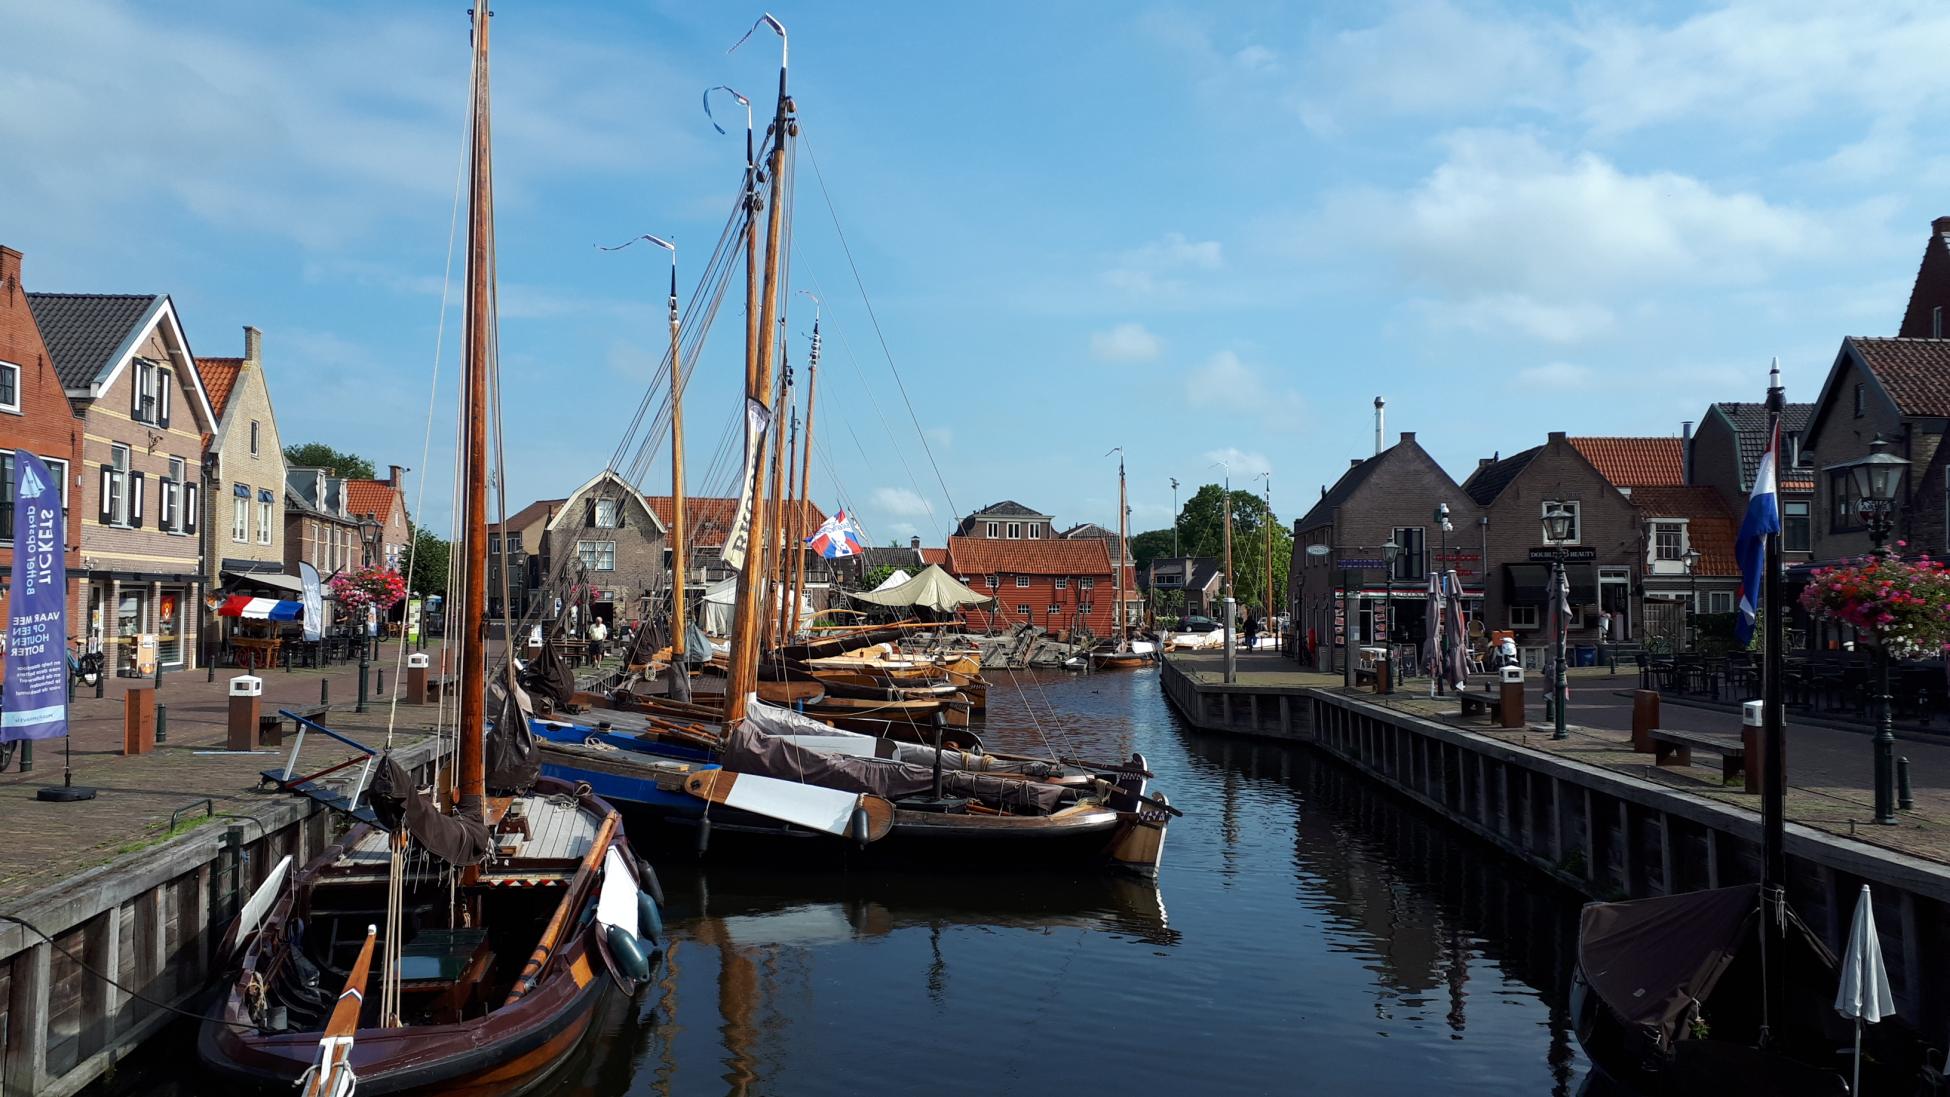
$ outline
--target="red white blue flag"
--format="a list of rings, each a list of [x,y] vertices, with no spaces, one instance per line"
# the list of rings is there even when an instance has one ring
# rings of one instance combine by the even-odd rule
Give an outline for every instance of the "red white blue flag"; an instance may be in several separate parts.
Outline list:
[[[1736,555],[1740,572],[1739,617],[1736,623],[1736,635],[1742,645],[1749,643],[1754,630],[1762,596],[1765,565],[1765,538],[1780,531],[1781,525],[1777,486],[1779,434],[1777,424],[1757,468],[1748,506],[1737,536]]]
[[[864,549],[861,532],[849,514],[842,508],[818,528],[811,537],[806,539],[805,544],[826,559],[850,557],[860,554]]]

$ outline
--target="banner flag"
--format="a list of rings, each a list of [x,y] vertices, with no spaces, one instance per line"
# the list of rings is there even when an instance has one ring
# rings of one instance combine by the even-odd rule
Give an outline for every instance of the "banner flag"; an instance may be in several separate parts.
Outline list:
[[[67,591],[63,529],[62,486],[39,458],[23,449],[16,451],[11,596],[7,626],[4,706],[0,708],[0,742],[60,737],[67,734]]]

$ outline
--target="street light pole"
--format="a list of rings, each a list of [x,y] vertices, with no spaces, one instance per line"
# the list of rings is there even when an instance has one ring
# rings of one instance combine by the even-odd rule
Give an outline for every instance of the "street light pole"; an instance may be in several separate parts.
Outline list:
[[[1698,636],[1697,565],[1702,555],[1696,550],[1689,547],[1681,558],[1684,568],[1689,580],[1689,599],[1687,615],[1688,634],[1687,651],[1696,653]]]
[[[1871,538],[1873,555],[1888,560],[1896,555],[1885,543],[1893,529],[1893,504],[1910,462],[1887,451],[1889,443],[1879,434],[1872,439],[1870,455],[1823,471],[1845,470],[1859,500],[1859,511]],[[1896,824],[1893,701],[1890,685],[1889,653],[1886,638],[1877,634],[1874,659],[1877,722],[1873,745],[1874,777],[1874,821],[1880,825]]]
[[[1394,657],[1392,642],[1392,586],[1393,574],[1401,546],[1391,538],[1383,544],[1384,570],[1384,608],[1381,625],[1376,631],[1380,634],[1384,651],[1385,671],[1381,693],[1393,693]]]
[[[1566,547],[1573,519],[1571,514],[1561,506],[1554,506],[1543,517],[1547,536],[1554,546],[1554,571],[1552,585],[1547,601],[1556,635],[1553,692],[1553,740],[1567,740],[1566,713],[1568,697],[1567,637],[1568,623],[1564,610],[1569,608],[1564,601],[1567,582],[1568,551]]]

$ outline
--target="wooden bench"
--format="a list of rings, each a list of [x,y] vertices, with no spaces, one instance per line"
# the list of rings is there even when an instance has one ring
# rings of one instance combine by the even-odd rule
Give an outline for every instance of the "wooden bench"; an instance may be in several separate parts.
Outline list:
[[[1378,671],[1371,667],[1356,667],[1354,673],[1355,682],[1357,686],[1374,686]]]
[[[1692,764],[1691,753],[1694,748],[1721,755],[1722,760],[1722,784],[1731,784],[1737,779],[1744,781],[1746,774],[1746,746],[1740,738],[1658,729],[1652,729],[1651,734],[1655,750],[1655,763],[1660,766],[1688,767]]]
[[[456,675],[439,675],[427,677],[427,700],[432,701],[445,695],[450,696],[454,693]]]
[[[1466,718],[1479,715],[1485,716],[1496,722],[1502,722],[1502,698],[1499,692],[1485,691],[1463,690],[1456,694],[1460,703],[1462,716]]]
[[[282,746],[284,716],[278,710],[260,714],[258,728],[260,744],[270,746]],[[317,704],[309,706],[286,706],[286,710],[299,717],[315,720],[326,715],[331,707],[327,704]],[[293,733],[297,730],[294,723]]]

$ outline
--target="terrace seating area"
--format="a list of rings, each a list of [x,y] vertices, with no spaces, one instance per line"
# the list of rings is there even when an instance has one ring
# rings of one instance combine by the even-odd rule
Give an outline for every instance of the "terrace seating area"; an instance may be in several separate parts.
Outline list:
[[[1873,718],[1873,663],[1869,652],[1828,652],[1811,655],[1788,655],[1783,685],[1788,710],[1812,716],[1868,722]],[[1759,661],[1752,653],[1739,652],[1722,655],[1695,653],[1635,655],[1641,689],[1653,689],[1666,696],[1732,703],[1758,698],[1761,686]],[[1927,727],[1940,725],[1950,732],[1950,679],[1941,660],[1896,663],[1890,667],[1890,690],[1895,721]]]

